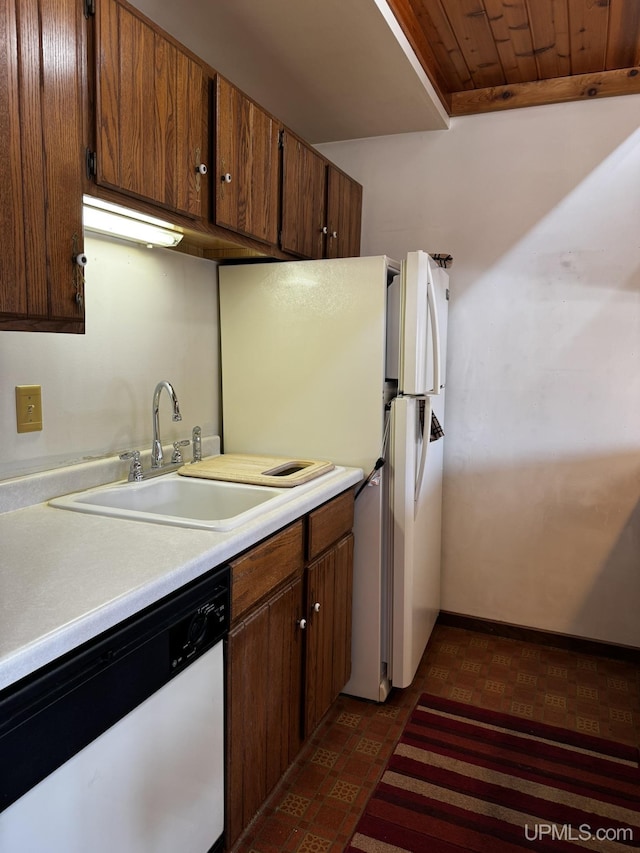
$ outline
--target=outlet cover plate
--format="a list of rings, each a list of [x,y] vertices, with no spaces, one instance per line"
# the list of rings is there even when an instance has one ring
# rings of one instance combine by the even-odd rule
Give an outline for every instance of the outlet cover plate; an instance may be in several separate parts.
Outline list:
[[[24,385],[15,387],[16,397],[16,408],[17,430],[18,433],[30,432],[42,430],[42,415],[41,386],[37,385]]]

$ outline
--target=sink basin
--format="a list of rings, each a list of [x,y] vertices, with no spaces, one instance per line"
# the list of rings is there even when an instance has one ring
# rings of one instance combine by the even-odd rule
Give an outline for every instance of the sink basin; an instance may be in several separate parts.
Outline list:
[[[75,511],[164,524],[224,531],[234,529],[258,515],[292,499],[291,489],[287,489],[190,478],[171,473],[151,480],[106,486],[57,498],[50,501],[51,505]]]

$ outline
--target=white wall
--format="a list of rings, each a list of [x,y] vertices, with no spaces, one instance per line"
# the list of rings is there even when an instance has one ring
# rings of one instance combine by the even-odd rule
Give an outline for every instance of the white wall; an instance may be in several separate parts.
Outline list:
[[[443,566],[443,610],[640,647],[640,96],[511,111],[453,120],[451,130],[326,145],[318,148],[364,183],[363,254],[387,253],[397,258],[413,248],[452,253],[445,471]]]
[[[192,427],[199,423],[205,435],[219,432],[219,348],[216,264],[163,249],[149,249],[106,238],[89,238],[84,242],[89,261],[86,271],[86,334],[81,336],[43,333],[0,332],[0,434],[3,440],[0,455],[0,479],[141,446],[151,446],[152,428],[151,404],[156,382],[167,378],[175,387],[184,421],[173,424],[165,392],[161,400],[160,419],[163,443],[190,436]],[[43,431],[18,435],[15,416],[15,385],[36,384],[42,385]]]

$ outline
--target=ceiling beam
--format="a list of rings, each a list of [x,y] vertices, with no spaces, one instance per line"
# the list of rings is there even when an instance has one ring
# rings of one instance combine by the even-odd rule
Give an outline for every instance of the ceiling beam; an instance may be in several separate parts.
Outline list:
[[[462,116],[506,109],[510,109],[614,96],[640,93],[640,67],[634,67],[607,71],[554,78],[547,80],[490,87],[453,93],[451,97],[451,116]]]

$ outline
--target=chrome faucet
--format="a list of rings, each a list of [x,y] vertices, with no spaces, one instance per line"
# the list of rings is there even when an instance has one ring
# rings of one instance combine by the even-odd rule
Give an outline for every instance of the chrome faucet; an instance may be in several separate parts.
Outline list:
[[[151,468],[162,468],[164,457],[160,438],[159,419],[159,406],[160,396],[163,389],[167,391],[171,400],[173,408],[172,421],[178,421],[182,420],[177,397],[171,384],[168,381],[164,380],[157,384],[154,392],[152,408],[153,420],[153,436],[151,452]]]

